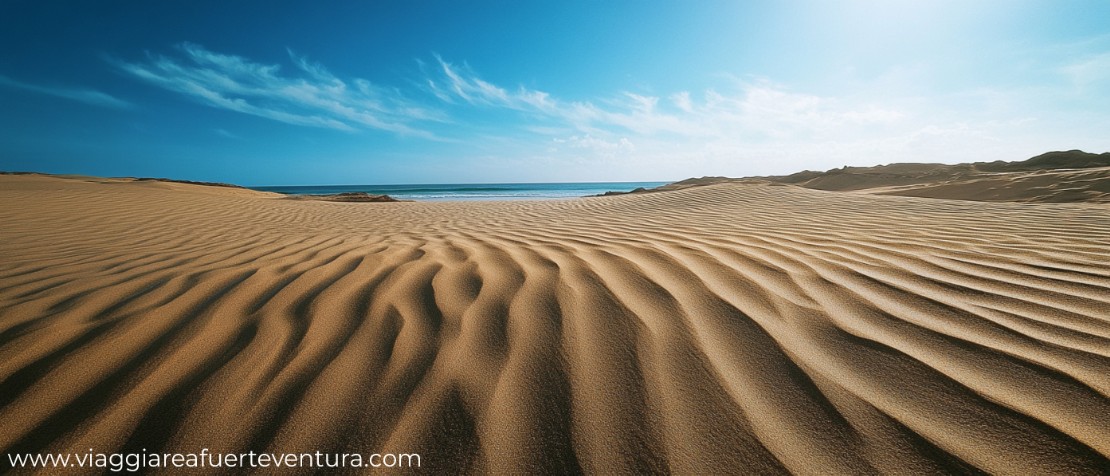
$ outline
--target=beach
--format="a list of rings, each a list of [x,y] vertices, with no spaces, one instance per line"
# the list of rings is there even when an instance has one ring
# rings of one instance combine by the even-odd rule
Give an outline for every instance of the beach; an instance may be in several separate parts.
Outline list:
[[[496,473],[864,474],[889,473],[1098,474],[1110,468],[1110,207],[1105,204],[988,202],[912,197],[818,190],[773,183],[722,183],[657,193],[540,201],[346,203],[284,199],[280,194],[196,184],[33,175],[0,175],[0,449],[6,453],[276,452],[419,453],[423,472]]]

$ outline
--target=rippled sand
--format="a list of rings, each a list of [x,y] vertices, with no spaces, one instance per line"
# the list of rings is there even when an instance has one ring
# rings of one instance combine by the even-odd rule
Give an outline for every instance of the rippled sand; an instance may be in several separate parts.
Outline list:
[[[829,192],[763,184],[722,184],[662,193],[560,201],[372,204],[292,201],[243,190],[168,183],[31,176],[0,176],[0,452],[246,451],[413,452],[422,454],[424,469],[479,472],[918,473],[984,470],[1008,474],[1099,473],[1110,464],[1110,205],[989,203]]]

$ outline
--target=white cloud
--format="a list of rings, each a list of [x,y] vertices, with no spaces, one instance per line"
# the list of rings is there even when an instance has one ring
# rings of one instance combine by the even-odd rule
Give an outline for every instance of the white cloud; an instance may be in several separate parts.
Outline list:
[[[230,132],[225,129],[221,128],[214,128],[213,130],[216,134],[226,138],[233,139],[239,139],[239,136]]]
[[[624,92],[625,96],[631,99],[635,110],[645,114],[650,114],[655,110],[655,106],[659,102],[657,97],[644,96],[628,92]]]
[[[406,91],[381,87],[362,79],[341,79],[324,67],[290,51],[292,70],[213,52],[192,44],[182,44],[176,57],[150,56],[144,61],[118,65],[134,76],[214,106],[292,124],[346,130],[370,129],[457,142],[462,163],[500,159],[501,163],[564,164],[578,174],[557,177],[568,180],[609,179],[677,179],[695,175],[743,175],[787,173],[803,169],[909,161],[944,162],[1025,158],[1052,148],[1105,149],[1104,117],[1087,120],[1057,114],[1030,101],[1048,95],[1015,89],[973,89],[941,95],[916,96],[910,91],[884,87],[882,81],[839,94],[813,94],[761,79],[730,79],[715,89],[654,94],[621,91],[584,101],[522,86],[506,86],[480,77],[467,64],[455,65],[434,54],[435,63],[418,62],[422,72]],[[1059,70],[1086,85],[1105,79],[1110,57],[1103,55]],[[899,81],[911,81],[917,70],[902,70]],[[557,173],[541,166],[542,174]]]
[[[692,102],[690,97],[690,93],[686,91],[682,91],[671,96],[671,98],[674,103],[676,107],[685,112],[689,113],[693,112]]]
[[[127,109],[133,107],[131,103],[99,91],[88,89],[78,89],[38,85],[22,82],[0,75],[0,86],[32,92],[76,101],[92,105],[120,109]]]
[[[606,154],[611,154],[619,152],[632,152],[636,149],[632,142],[626,137],[622,137],[615,140],[606,140],[588,135],[575,135],[565,138],[556,138],[552,140],[555,144],[563,145],[572,149],[586,150]]]
[[[473,75],[465,75],[465,66],[461,69],[447,62],[437,55],[436,59],[446,79],[447,85],[452,92],[460,98],[472,104],[479,103],[491,105],[513,106],[516,98],[511,98],[509,94],[503,89],[493,85]],[[431,86],[438,90],[439,85],[430,79]]]
[[[120,68],[136,77],[169,90],[190,96],[212,106],[291,124],[351,131],[362,129],[377,129],[398,134],[434,138],[432,134],[413,124],[423,121],[442,120],[442,114],[411,104],[394,91],[384,92],[363,79],[345,81],[333,75],[325,68],[289,51],[290,58],[302,76],[282,75],[280,66],[257,63],[238,56],[215,53],[195,44],[183,43],[177,48],[183,57],[151,56],[140,62],[118,62]]]
[[[897,109],[875,104],[848,104],[835,99],[791,92],[785,88],[765,82],[741,85],[738,89],[727,94],[712,90],[705,91],[703,101],[695,101],[688,91],[672,94],[668,103],[661,102],[659,97],[624,92],[614,98],[597,103],[559,100],[548,93],[522,87],[514,91],[488,82],[476,76],[465,67],[457,67],[437,57],[442,74],[427,79],[431,92],[445,102],[454,103],[460,100],[472,105],[531,112],[550,123],[560,124],[597,137],[623,132],[647,136],[667,136],[674,140],[737,137],[768,137],[787,138],[820,134],[830,134],[851,126],[895,123],[906,115]]]
[[[1073,84],[1078,88],[1083,90],[1100,83],[1110,80],[1110,53],[1104,53],[1102,54],[1088,57],[1076,62],[1066,65],[1061,68],[1061,72],[1070,79]]]
[[[507,137],[515,125],[519,132],[513,146],[504,154],[516,161],[525,156],[538,163],[561,163],[590,170],[593,176],[564,176],[568,179],[673,179],[706,174],[749,175],[788,173],[803,169],[822,170],[847,164],[862,165],[897,162],[953,162],[1025,158],[1053,148],[1098,148],[1107,142],[1095,133],[1078,133],[1071,121],[1054,122],[1055,116],[1034,116],[1026,106],[1027,91],[998,89],[966,91],[943,96],[924,97],[884,94],[862,94],[843,96],[808,94],[763,80],[736,81],[727,88],[706,90],[698,94],[686,91],[660,96],[623,92],[594,101],[568,101],[542,91],[523,88],[511,89],[480,79],[467,68],[456,68],[440,59],[444,71],[427,79],[440,91],[452,91],[444,101],[486,109],[491,115],[502,109],[527,113],[491,121],[491,127]]]

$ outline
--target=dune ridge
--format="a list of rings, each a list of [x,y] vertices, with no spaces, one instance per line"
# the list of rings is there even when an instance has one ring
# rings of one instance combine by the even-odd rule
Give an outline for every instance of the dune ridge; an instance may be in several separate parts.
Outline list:
[[[272,194],[177,183],[97,181],[24,175],[0,177],[0,448],[5,452],[162,451],[417,452],[425,470],[454,472],[899,473],[1098,474],[1110,466],[1110,210],[1103,204],[990,203],[831,192],[762,183],[724,183],[660,193],[543,202],[341,203],[281,200]]]
[[[731,182],[788,184],[819,190],[960,200],[1063,203],[1110,203],[1110,153],[1094,154],[1077,150],[1048,152],[1023,161],[1007,162],[1002,161],[953,164],[927,163],[901,163],[864,167],[843,167],[820,172],[807,170],[783,176],[732,178],[716,176],[687,179],[648,190],[640,189],[629,192],[609,192],[605,195],[679,190],[692,187]]]

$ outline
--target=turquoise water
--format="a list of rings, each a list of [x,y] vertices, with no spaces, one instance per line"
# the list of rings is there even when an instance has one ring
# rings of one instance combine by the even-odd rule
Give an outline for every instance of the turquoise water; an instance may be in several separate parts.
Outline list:
[[[364,192],[372,194],[386,194],[398,199],[407,200],[432,201],[461,200],[526,200],[571,198],[601,194],[608,191],[629,191],[639,187],[650,188],[664,185],[669,182],[589,182],[585,183],[516,183],[494,184],[424,184],[402,185],[338,185],[316,186],[272,186],[250,187],[256,190],[295,195],[308,194],[333,194],[351,192]]]

